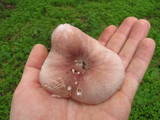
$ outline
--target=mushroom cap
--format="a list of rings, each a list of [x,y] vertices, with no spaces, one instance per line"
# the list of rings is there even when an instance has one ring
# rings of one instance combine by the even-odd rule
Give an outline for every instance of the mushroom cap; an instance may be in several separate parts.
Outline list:
[[[79,102],[89,104],[98,104],[103,102],[109,99],[121,86],[124,80],[125,72],[122,62],[119,56],[114,52],[101,45],[98,41],[91,37],[86,34],[77,28],[72,26],[68,24],[61,24],[53,31],[52,36],[51,45],[51,49],[41,69],[40,74],[40,82],[43,88],[49,92],[53,94],[58,95],[64,98],[71,98]]]

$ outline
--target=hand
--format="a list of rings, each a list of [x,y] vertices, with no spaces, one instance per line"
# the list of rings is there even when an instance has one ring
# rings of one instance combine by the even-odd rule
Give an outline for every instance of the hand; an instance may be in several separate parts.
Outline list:
[[[11,109],[10,116],[10,120],[127,120],[129,116],[131,108],[132,101],[139,85],[149,64],[153,54],[155,47],[155,42],[151,39],[146,37],[150,28],[149,22],[145,20],[138,20],[134,17],[126,18],[118,28],[112,25],[106,28],[99,38],[99,42],[103,45],[117,53],[121,58],[126,71],[125,79],[121,89],[117,92],[107,101],[101,104],[97,105],[88,105],[76,102],[72,100],[53,98],[49,93],[42,89],[39,80],[39,73],[42,65],[47,56],[48,53],[46,49],[43,45],[36,45],[32,50],[26,64],[22,78],[19,84],[14,93]]]

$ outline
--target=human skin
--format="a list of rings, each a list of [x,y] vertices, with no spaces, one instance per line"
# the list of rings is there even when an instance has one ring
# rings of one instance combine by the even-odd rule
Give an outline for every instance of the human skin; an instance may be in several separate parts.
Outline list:
[[[118,54],[122,61],[126,71],[124,82],[120,90],[115,93],[110,99],[105,102],[101,104],[95,105],[88,105],[76,102],[72,100],[54,98],[47,92],[42,88],[39,82],[39,74],[42,65],[48,54],[47,50],[44,46],[39,44],[34,46],[26,63],[22,78],[18,86],[15,91],[13,96],[10,114],[10,120],[127,120],[129,116],[131,108],[132,101],[139,85],[147,69],[155,49],[155,42],[150,38],[146,38],[150,28],[149,22],[145,20],[138,20],[134,17],[127,17],[118,28],[112,25],[106,28],[102,33],[98,39],[100,43]]]

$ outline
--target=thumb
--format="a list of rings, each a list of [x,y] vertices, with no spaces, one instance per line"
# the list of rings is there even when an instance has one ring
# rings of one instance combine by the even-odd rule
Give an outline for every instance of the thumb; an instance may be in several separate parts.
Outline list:
[[[35,45],[30,53],[30,54],[26,63],[22,77],[21,81],[20,82],[19,86],[28,85],[26,86],[34,85],[34,83],[40,83],[38,82],[39,78],[39,73],[41,69],[41,67],[43,64],[48,54],[48,52],[45,46],[41,45],[42,44],[38,44],[36,45]]]

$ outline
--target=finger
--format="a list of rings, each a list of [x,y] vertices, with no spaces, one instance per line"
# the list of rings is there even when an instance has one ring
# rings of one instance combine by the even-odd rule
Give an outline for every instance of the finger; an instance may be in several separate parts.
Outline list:
[[[32,50],[26,63],[26,66],[24,67],[29,67],[34,68],[40,70],[42,65],[48,54],[47,49],[45,48],[46,47],[40,44],[38,44],[34,46]]]
[[[32,84],[34,82],[38,82],[39,74],[39,72],[43,63],[46,58],[48,53],[46,49],[43,45],[39,44],[38,44],[34,46],[32,50],[26,63],[22,78],[20,84]]]
[[[130,64],[126,71],[126,77],[123,85],[121,89],[122,93],[123,92],[129,99],[131,103],[133,99],[137,89],[147,69],[153,55],[155,47],[155,43],[152,39],[148,38],[146,38],[142,40],[137,50],[137,51]]]
[[[98,40],[104,47],[106,45],[108,41],[115,32],[117,29],[117,27],[113,25],[108,26],[104,31],[103,31]]]
[[[124,44],[131,30],[133,25],[135,22],[136,20],[137,22],[137,18],[133,17],[129,17],[125,19],[117,30],[114,34],[110,39],[107,44],[106,47],[112,50],[117,53],[118,53]]]
[[[133,29],[132,29],[127,41],[126,42],[119,54],[119,55],[121,58],[123,62],[125,68],[127,68],[128,65],[132,58],[135,53],[139,43],[140,43],[140,41],[146,37],[149,31],[150,27],[150,23],[146,20],[140,20],[136,21],[133,27]]]

